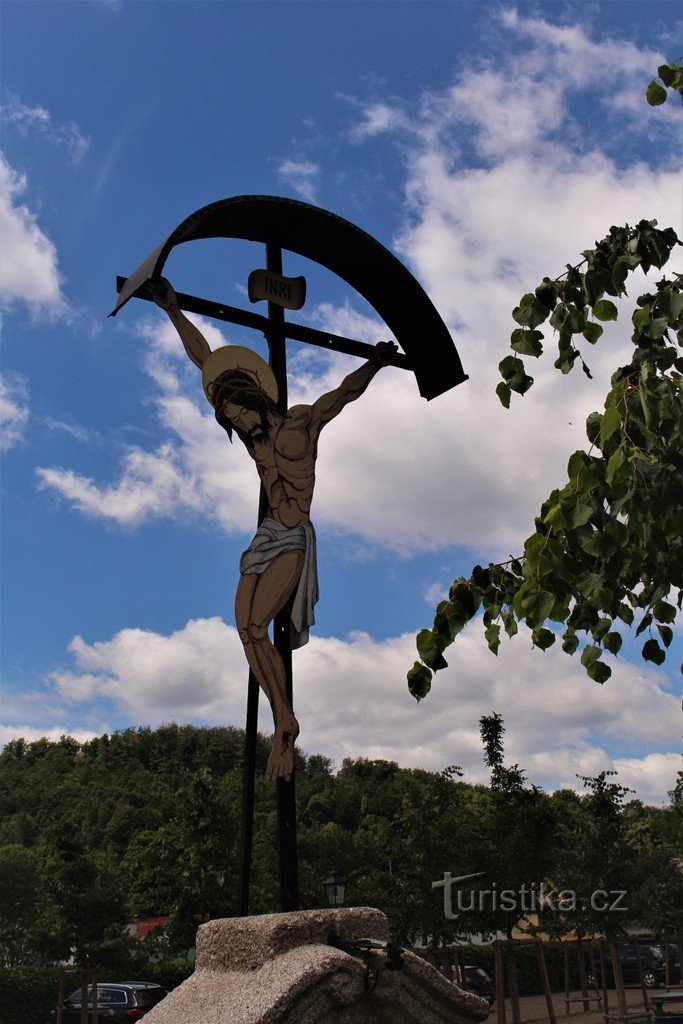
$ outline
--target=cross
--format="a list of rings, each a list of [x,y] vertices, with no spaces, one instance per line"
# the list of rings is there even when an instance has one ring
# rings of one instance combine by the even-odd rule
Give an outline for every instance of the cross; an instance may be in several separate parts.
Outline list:
[[[219,235],[265,242],[267,274],[282,277],[282,246],[331,268],[364,295],[382,316],[408,354],[397,352],[389,359],[390,364],[414,373],[423,396],[431,399],[467,379],[447,329],[418,283],[390,252],[355,226],[321,209],[296,201],[260,196],[248,196],[219,201],[192,214],[127,278],[117,277],[118,302],[112,316],[132,297],[152,301],[147,284],[158,279],[171,249],[180,242]],[[269,349],[269,361],[278,386],[278,413],[287,414],[286,338],[368,359],[376,352],[372,345],[285,320],[282,300],[276,295],[268,299],[268,316],[176,292],[179,309],[258,330],[265,336]],[[252,848],[259,684],[250,669],[248,688],[240,854],[238,911],[241,917],[248,914]],[[278,863],[281,911],[299,910],[295,791],[295,775],[289,780],[277,779]],[[288,699],[291,706],[293,693],[290,630],[291,601],[275,616],[273,642],[284,663]],[[260,491],[258,525],[268,512],[268,499],[262,483]],[[407,329],[417,324],[422,331],[423,350]]]

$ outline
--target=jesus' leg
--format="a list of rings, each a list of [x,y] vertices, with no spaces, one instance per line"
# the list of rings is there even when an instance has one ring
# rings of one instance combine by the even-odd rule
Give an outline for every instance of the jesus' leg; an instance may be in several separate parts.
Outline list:
[[[287,602],[298,582],[304,559],[304,552],[293,551],[279,555],[260,575],[246,574],[241,577],[237,592],[235,607],[237,626],[250,667],[270,701],[275,727],[273,746],[265,776],[272,780],[279,778],[290,779],[294,764],[294,743],[299,732],[299,726],[287,695],[284,665],[280,655],[270,640],[268,633],[269,624]]]

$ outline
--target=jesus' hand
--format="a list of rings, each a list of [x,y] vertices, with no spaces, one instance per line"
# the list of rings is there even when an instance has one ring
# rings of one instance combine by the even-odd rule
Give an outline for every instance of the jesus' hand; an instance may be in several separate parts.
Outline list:
[[[392,342],[378,342],[375,346],[373,361],[377,363],[382,367],[389,365],[393,357],[398,351],[398,346]]]
[[[178,304],[176,295],[173,288],[168,280],[162,277],[157,280],[152,280],[148,282],[149,293],[156,304],[167,311]]]

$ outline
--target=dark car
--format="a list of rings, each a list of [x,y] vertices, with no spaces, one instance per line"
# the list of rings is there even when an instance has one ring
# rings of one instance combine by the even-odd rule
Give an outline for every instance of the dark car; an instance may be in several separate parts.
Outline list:
[[[98,1024],[106,1024],[113,1021],[135,1021],[141,1018],[168,994],[167,990],[154,983],[144,982],[109,983],[102,982],[97,984]],[[82,1003],[80,988],[65,1000],[62,1018],[63,1024],[80,1024]],[[92,1005],[92,986],[88,986],[89,1024]],[[50,1024],[57,1021],[57,1010],[50,1012]]]
[[[487,1000],[491,1007],[494,1001],[494,993],[493,984],[491,978],[481,967],[466,965],[463,969],[467,989]]]
[[[654,940],[639,939],[637,943],[646,987],[650,989],[655,989],[666,982],[665,945]],[[618,944],[618,952],[623,978],[625,984],[639,984],[639,978],[637,958],[634,946],[630,943]],[[669,976],[671,984],[679,984],[681,977],[680,964],[677,945],[668,944],[669,960]],[[614,972],[610,956],[606,959],[607,985],[614,988]],[[597,984],[601,986],[601,961],[596,957]],[[593,974],[589,970],[588,977],[589,985],[593,985]]]

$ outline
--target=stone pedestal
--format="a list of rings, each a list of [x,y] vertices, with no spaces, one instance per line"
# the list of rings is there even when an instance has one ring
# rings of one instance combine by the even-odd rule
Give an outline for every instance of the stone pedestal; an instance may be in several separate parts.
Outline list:
[[[200,927],[197,937],[196,973],[145,1016],[145,1024],[372,1024],[463,1024],[486,1019],[489,1007],[483,999],[457,988],[423,960],[406,951],[401,969],[389,970],[385,951],[373,950],[364,954],[345,952],[328,943],[332,937],[349,943],[358,939],[387,940],[388,920],[379,910],[368,908],[344,908],[268,915],[212,921]]]

